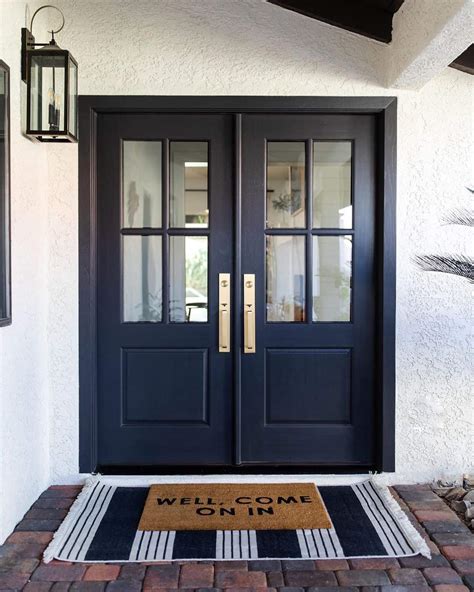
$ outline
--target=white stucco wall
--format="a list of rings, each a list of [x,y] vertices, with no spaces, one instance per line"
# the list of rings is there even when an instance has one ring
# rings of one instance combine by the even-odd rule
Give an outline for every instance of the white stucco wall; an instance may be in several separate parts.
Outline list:
[[[21,135],[20,114],[19,32],[25,21],[25,2],[17,2],[9,7],[0,2],[0,57],[11,67],[11,175],[12,289],[13,325],[0,329],[0,543],[33,501],[49,482],[49,417],[47,322],[48,295],[47,291],[48,225],[47,154]]]
[[[390,47],[297,15],[257,0],[83,1],[57,0],[66,15],[66,27],[58,40],[72,52],[80,64],[80,94],[339,95],[395,95],[399,96],[398,177],[397,468],[390,481],[422,481],[441,476],[457,476],[472,467],[472,399],[469,392],[470,366],[468,345],[469,289],[467,282],[457,278],[419,272],[410,262],[414,253],[465,250],[470,229],[440,226],[440,216],[449,208],[470,202],[465,186],[473,183],[470,162],[472,146],[472,84],[469,76],[448,68],[418,92],[384,88],[379,81],[386,79],[386,69],[390,63]],[[1,371],[10,386],[8,390],[2,377],[2,401],[9,389],[15,396],[8,409],[7,433],[16,435],[18,451],[7,448],[0,453],[13,465],[37,460],[35,488],[17,481],[30,492],[20,501],[11,502],[17,491],[7,483],[3,495],[14,514],[47,479],[57,482],[78,478],[77,213],[77,146],[36,146],[18,137],[18,110],[16,105],[11,116],[14,120],[13,169],[14,326],[0,332]],[[5,58],[12,64],[18,87],[19,49],[19,23],[8,13],[2,29],[11,45]],[[36,432],[42,444],[30,452]],[[18,398],[26,403],[21,408],[15,403]],[[29,375],[24,369],[33,359]]]

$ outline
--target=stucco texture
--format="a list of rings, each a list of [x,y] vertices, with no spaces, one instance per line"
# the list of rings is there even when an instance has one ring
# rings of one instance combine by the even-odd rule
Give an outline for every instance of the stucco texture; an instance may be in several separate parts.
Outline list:
[[[421,272],[412,264],[412,256],[422,252],[466,252],[469,238],[468,228],[440,226],[441,215],[452,207],[470,204],[465,186],[472,183],[470,164],[472,145],[472,84],[469,76],[448,68],[417,92],[382,87],[390,61],[390,47],[255,0],[94,1],[56,1],[66,15],[66,27],[57,40],[72,51],[79,64],[80,94],[293,95],[397,95],[399,99],[398,171],[397,380],[396,474],[386,475],[389,482],[418,482],[444,476],[458,476],[472,468],[473,450],[472,399],[469,385],[472,377],[468,338],[470,288],[466,280]],[[41,458],[34,487],[27,490],[31,500],[45,480],[60,482],[78,480],[78,267],[77,146],[37,146],[18,138],[19,26],[8,8],[6,16],[9,43],[15,47],[7,56],[14,70],[13,213],[14,284],[13,299],[15,318],[13,327],[0,333],[2,400],[9,400],[1,424],[9,424],[5,433],[25,438],[30,431],[42,445],[34,453]],[[3,464],[26,462],[33,445],[23,443],[23,448],[2,450]],[[25,385],[25,363],[34,368]],[[10,489],[2,494],[5,499],[13,497]],[[17,416],[25,413],[29,421]]]
[[[25,3],[16,3],[9,6],[0,3],[0,20],[2,31],[0,38],[0,58],[11,67],[11,175],[12,293],[13,325],[0,329],[0,542],[34,499],[49,483],[49,421],[47,319],[48,297],[47,289],[48,235],[47,154],[21,135],[19,43],[9,44],[5,37],[15,34],[15,42],[25,21]],[[4,35],[6,26],[8,22],[8,35]]]

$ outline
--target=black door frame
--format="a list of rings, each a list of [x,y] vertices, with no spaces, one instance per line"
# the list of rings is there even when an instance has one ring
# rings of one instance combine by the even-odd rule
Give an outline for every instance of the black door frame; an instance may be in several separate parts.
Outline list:
[[[396,145],[397,97],[273,97],[225,96],[83,96],[79,97],[79,377],[79,468],[81,472],[106,471],[106,467],[98,467],[97,450],[97,195],[96,147],[97,143],[97,118],[102,113],[153,113],[229,113],[235,115],[236,129],[235,172],[239,173],[241,165],[241,115],[247,113],[314,113],[375,114],[377,123],[376,152],[376,254],[376,367],[375,371],[376,431],[376,462],[372,467],[327,467],[330,472],[362,472],[372,470],[391,472],[395,470],[395,331],[396,309]],[[256,468],[248,467],[201,468],[201,472],[326,472],[324,467],[269,467],[265,470],[262,466]],[[240,248],[241,204],[240,174],[235,174],[235,200],[236,278],[241,276]],[[235,352],[236,392],[235,400],[236,420],[235,438],[239,437],[240,405],[239,352]],[[148,472],[187,473],[187,467],[151,467]],[[234,308],[239,311],[240,299],[239,282],[234,282]],[[123,468],[123,472],[146,472],[145,467]],[[240,333],[239,318],[236,314],[235,335]],[[196,467],[188,469],[196,474]]]

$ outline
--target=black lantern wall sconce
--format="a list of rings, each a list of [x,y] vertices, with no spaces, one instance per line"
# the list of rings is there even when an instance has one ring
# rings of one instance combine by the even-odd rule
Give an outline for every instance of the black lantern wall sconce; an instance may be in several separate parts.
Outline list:
[[[21,33],[21,41],[22,53],[21,70],[22,80],[27,84],[26,118],[26,135],[33,140],[43,142],[77,142],[77,107],[78,85],[78,64],[68,50],[61,49],[56,42],[55,35],[63,29],[65,22],[64,15],[57,7],[50,5],[44,5],[34,12],[31,20],[30,29],[22,28]],[[35,43],[35,39],[32,33],[34,20],[38,12],[47,8],[56,10],[61,14],[62,24],[58,29],[50,31],[52,39],[47,43]]]

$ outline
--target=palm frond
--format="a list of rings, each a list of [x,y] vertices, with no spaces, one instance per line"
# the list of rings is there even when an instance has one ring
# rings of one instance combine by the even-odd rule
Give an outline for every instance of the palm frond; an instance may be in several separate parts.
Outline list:
[[[453,274],[468,279],[469,282],[474,283],[474,259],[466,256],[460,255],[453,256],[449,255],[418,255],[414,257],[415,263],[424,271],[440,272]]]
[[[445,215],[442,219],[442,223],[450,225],[452,224],[465,226],[472,227],[474,226],[474,213],[466,208],[460,208],[449,213]]]

